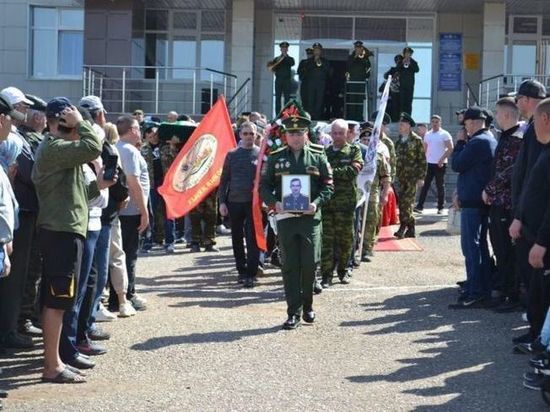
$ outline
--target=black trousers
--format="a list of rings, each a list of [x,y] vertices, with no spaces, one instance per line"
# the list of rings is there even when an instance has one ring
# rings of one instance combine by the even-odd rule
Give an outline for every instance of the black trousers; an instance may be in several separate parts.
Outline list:
[[[34,212],[20,211],[19,216],[19,228],[14,232],[13,247],[13,252],[10,258],[12,267],[10,275],[0,279],[0,336],[5,336],[11,333],[16,332],[21,305],[29,269],[29,264],[33,239],[36,233],[35,229],[37,214]]]
[[[280,114],[281,106],[281,97],[284,97],[284,105],[290,100],[291,88],[291,79],[276,79],[275,84],[275,105],[276,115]]]
[[[128,284],[127,299],[129,300],[133,298],[135,294],[136,264],[138,255],[139,241],[139,234],[138,230],[140,223],[140,215],[133,215],[131,216],[119,216],[121,226],[122,246],[126,256],[126,264],[128,276]]]
[[[446,165],[443,165],[443,167],[439,167],[438,164],[428,163],[427,171],[422,189],[420,194],[417,209],[423,209],[424,204],[427,194],[432,182],[435,178],[437,193],[437,199],[438,209],[443,209],[444,205],[445,197],[445,187],[444,180],[446,169]]]
[[[228,202],[229,215],[231,222],[231,226],[232,246],[238,272],[250,278],[256,276],[259,263],[259,251],[256,242],[253,223],[252,202]],[[246,241],[246,255],[243,242],[243,236]]]
[[[492,283],[492,289],[502,291],[505,296],[515,300],[519,299],[519,281],[516,280],[515,259],[515,252],[508,230],[513,219],[510,211],[501,206],[491,206],[489,213],[489,234],[496,261],[496,271]]]
[[[404,112],[409,114],[412,115],[412,106],[414,91],[414,87],[412,88],[401,88],[400,91],[400,97],[401,105],[400,103],[401,112]]]
[[[324,117],[325,103],[325,82],[313,82],[308,85],[308,100],[310,108],[308,110],[313,120],[319,120]]]
[[[527,304],[527,314],[530,325],[530,330],[532,338],[537,338],[541,332],[550,303],[550,274],[545,275],[545,271],[549,271],[550,267],[547,264],[546,269],[533,269],[531,275]]]

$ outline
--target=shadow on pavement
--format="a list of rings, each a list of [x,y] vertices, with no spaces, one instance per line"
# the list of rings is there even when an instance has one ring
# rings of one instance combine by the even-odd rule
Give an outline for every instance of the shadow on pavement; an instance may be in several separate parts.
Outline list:
[[[217,343],[224,343],[237,341],[248,337],[261,335],[275,333],[281,330],[281,326],[276,326],[269,328],[265,328],[245,330],[235,331],[210,332],[206,333],[194,333],[187,335],[158,337],[149,339],[147,341],[131,346],[132,350],[146,351],[157,350],[166,347],[175,345],[190,344]]]
[[[522,374],[529,369],[527,364],[529,357],[512,354],[511,338],[519,333],[511,331],[521,325],[517,314],[497,314],[484,309],[450,310],[446,306],[456,298],[455,292],[450,289],[442,289],[392,297],[380,303],[363,305],[367,312],[390,311],[395,313],[360,321],[341,322],[341,327],[366,327],[365,335],[400,334],[407,341],[407,334],[422,333],[430,337],[413,341],[410,345],[419,346],[414,352],[421,354],[418,358],[397,360],[402,366],[388,374],[351,376],[346,378],[351,382],[365,384],[377,382],[418,383],[418,388],[407,389],[402,392],[425,398],[433,398],[435,403],[452,396],[451,400],[439,405],[423,405],[416,407],[414,411],[521,410],[540,410],[545,407],[539,392],[530,391],[522,387]],[[433,379],[440,379],[442,375],[446,375],[443,386],[434,386]]]

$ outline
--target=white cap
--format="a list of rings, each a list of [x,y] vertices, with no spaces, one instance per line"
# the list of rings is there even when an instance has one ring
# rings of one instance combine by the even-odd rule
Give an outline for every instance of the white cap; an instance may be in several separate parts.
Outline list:
[[[79,104],[80,107],[90,110],[88,111],[94,111],[101,110],[105,112],[106,114],[106,112],[102,103],[99,97],[92,95],[91,95],[83,97],[80,101]]]
[[[0,91],[0,95],[6,100],[13,106],[19,103],[23,103],[30,106],[34,104],[31,100],[27,99],[22,91],[15,87],[8,87]]]

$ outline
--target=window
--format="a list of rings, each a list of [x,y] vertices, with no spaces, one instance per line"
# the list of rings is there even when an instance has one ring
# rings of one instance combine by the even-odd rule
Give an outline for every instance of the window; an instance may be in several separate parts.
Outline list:
[[[80,9],[33,7],[31,11],[31,73],[34,78],[77,78],[81,76],[83,63],[83,44],[84,12]]]

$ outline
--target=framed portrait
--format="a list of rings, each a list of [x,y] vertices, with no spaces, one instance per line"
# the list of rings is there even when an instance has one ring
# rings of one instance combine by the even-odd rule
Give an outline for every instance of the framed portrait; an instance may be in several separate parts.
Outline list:
[[[296,175],[290,174],[288,175],[283,175],[281,180],[282,190],[281,189],[282,197],[281,201],[285,212],[302,213],[308,211],[311,200],[311,192],[310,175]]]

